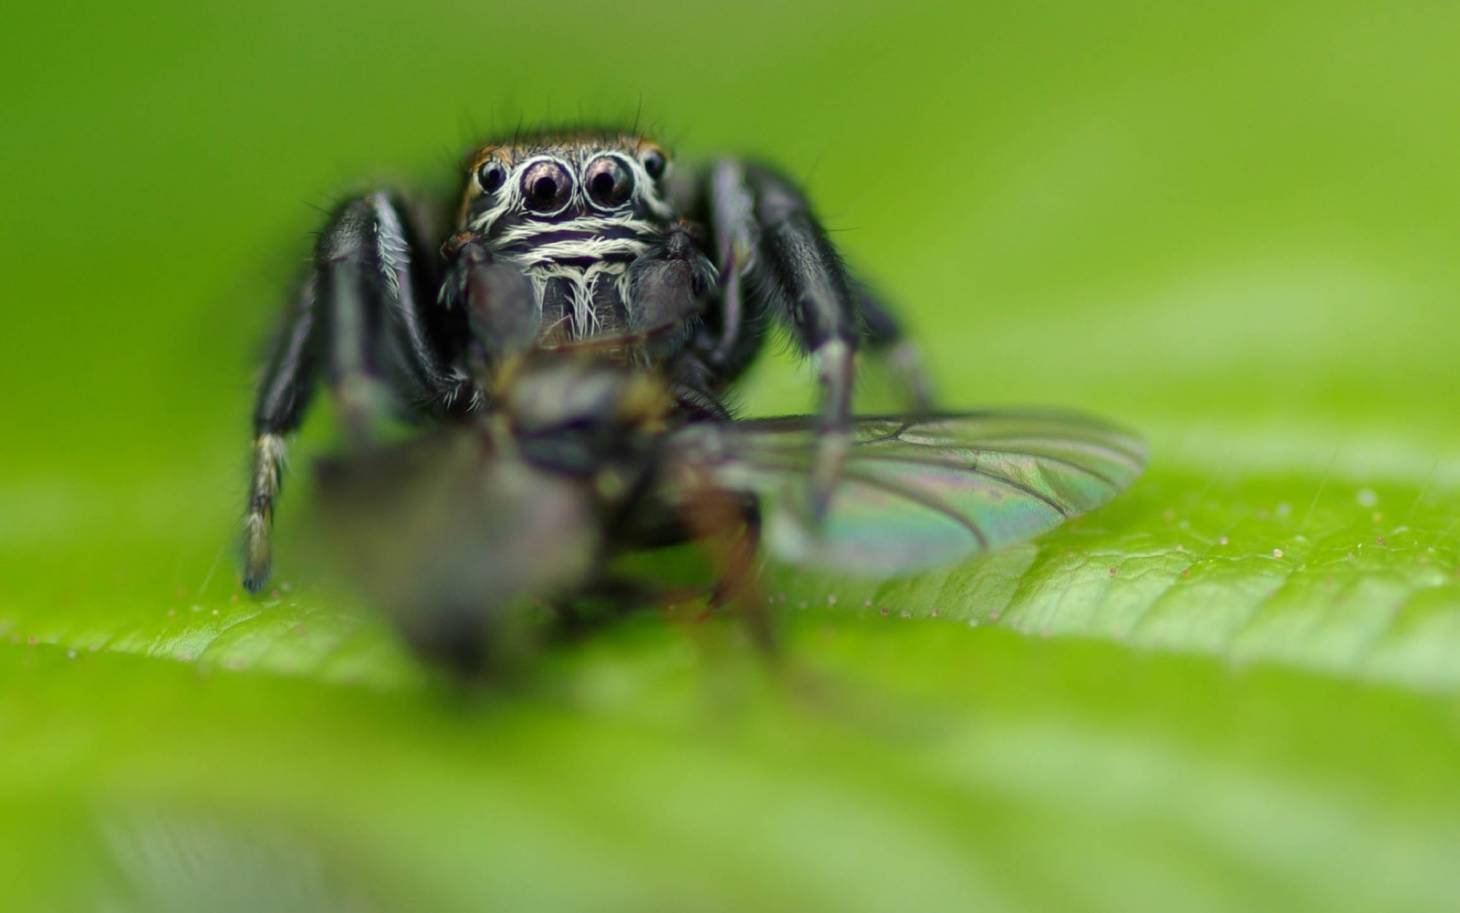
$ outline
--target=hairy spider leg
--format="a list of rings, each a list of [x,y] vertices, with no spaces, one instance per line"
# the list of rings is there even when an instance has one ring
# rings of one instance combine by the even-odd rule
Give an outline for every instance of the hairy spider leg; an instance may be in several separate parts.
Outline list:
[[[689,183],[677,202],[687,210],[701,213],[709,225],[720,283],[717,324],[709,328],[711,340],[704,356],[706,363],[729,380],[739,375],[760,351],[766,327],[767,304],[760,298],[776,289],[746,289],[746,282],[761,234],[753,189],[746,174],[750,167],[736,158],[716,160],[700,181]],[[912,408],[921,411],[930,407],[933,396],[916,346],[909,341],[894,309],[880,295],[841,266],[851,297],[850,307],[869,352],[888,361],[902,380]],[[774,177],[788,193],[797,193],[784,178]],[[812,217],[810,226],[815,232],[826,235]],[[755,169],[763,174],[772,173],[762,166]],[[834,253],[831,262],[841,265]]]
[[[708,361],[725,381],[743,372],[763,344],[770,315],[786,325],[799,349],[812,357],[822,393],[820,411],[822,429],[811,477],[811,510],[818,517],[826,508],[850,443],[850,415],[855,352],[861,342],[891,361],[918,409],[927,408],[931,395],[916,349],[908,342],[891,310],[851,277],[803,194],[789,180],[771,168],[730,158],[714,162],[699,185],[702,206],[712,230],[722,278],[719,323],[709,347]]]
[[[256,400],[249,491],[243,528],[245,560],[243,583],[252,593],[262,589],[270,573],[272,558],[270,535],[275,503],[281,491],[286,452],[285,435],[299,426],[314,384],[315,372],[315,347],[311,344],[314,336],[316,287],[315,276],[310,276],[302,282],[281,331],[276,335]]]
[[[759,296],[747,293],[745,277],[753,258],[758,233],[755,220],[753,199],[745,177],[745,167],[738,159],[723,159],[714,163],[694,189],[703,199],[685,201],[691,210],[701,214],[708,224],[721,283],[716,318],[707,329],[702,358],[721,386],[743,373],[763,347],[768,326],[766,302]]]
[[[767,311],[786,325],[798,347],[812,357],[821,391],[821,430],[810,480],[812,515],[823,515],[850,444],[850,421],[854,355],[864,331],[845,267],[803,195],[786,179],[765,166],[726,161],[714,166],[709,177],[711,223],[727,234],[716,240],[735,257],[748,252],[748,259],[741,265],[749,295],[744,297],[738,287],[728,287],[721,333],[742,335],[726,349],[726,370],[738,372],[760,346],[767,328],[759,316]]]
[[[863,319],[868,349],[883,359],[898,379],[911,407],[918,412],[928,412],[934,408],[934,393],[919,348],[905,334],[901,324],[887,303],[865,284],[853,279],[855,304]]]
[[[277,336],[255,401],[252,469],[244,525],[244,587],[256,593],[266,584],[271,568],[270,527],[281,488],[286,451],[285,436],[299,427],[323,369],[349,436],[356,444],[367,438],[376,413],[390,400],[393,407],[423,413],[448,410],[460,396],[466,379],[448,369],[421,312],[420,292],[430,285],[417,264],[431,262],[407,229],[400,204],[382,192],[347,201],[334,212],[317,245],[314,263]]]

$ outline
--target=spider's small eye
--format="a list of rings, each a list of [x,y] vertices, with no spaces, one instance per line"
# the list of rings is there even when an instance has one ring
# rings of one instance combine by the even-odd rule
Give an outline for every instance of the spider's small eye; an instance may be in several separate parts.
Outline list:
[[[663,176],[667,167],[667,159],[661,151],[651,148],[641,154],[641,162],[649,175],[656,180]]]
[[[530,211],[543,214],[554,214],[565,208],[573,193],[573,180],[571,175],[561,163],[550,160],[543,160],[531,165],[522,176],[521,183],[522,194]]]
[[[601,209],[616,209],[625,204],[633,194],[634,186],[633,173],[626,162],[613,155],[601,155],[591,160],[584,170],[584,185],[593,204]]]
[[[477,182],[485,193],[493,193],[501,187],[506,179],[506,172],[502,164],[494,160],[489,160],[479,166],[476,173]]]

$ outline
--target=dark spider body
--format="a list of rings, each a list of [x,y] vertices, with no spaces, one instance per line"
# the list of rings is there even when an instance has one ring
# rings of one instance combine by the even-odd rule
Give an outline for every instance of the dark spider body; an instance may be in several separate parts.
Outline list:
[[[660,147],[642,137],[614,132],[572,132],[488,144],[472,155],[454,231],[438,244],[399,196],[381,191],[346,201],[333,212],[319,238],[314,260],[275,344],[260,386],[254,417],[253,469],[245,525],[245,586],[257,592],[270,571],[269,529],[280,486],[286,435],[297,428],[319,380],[326,381],[350,438],[365,441],[381,405],[422,423],[462,419],[492,406],[482,379],[511,357],[536,349],[589,349],[631,366],[655,368],[682,418],[729,419],[722,393],[752,362],[777,322],[813,360],[822,393],[815,458],[807,471],[814,514],[825,508],[851,439],[850,403],[854,353],[862,346],[888,353],[919,407],[926,405],[927,389],[915,356],[886,307],[850,276],[800,190],[772,168],[731,158],[676,172]]]

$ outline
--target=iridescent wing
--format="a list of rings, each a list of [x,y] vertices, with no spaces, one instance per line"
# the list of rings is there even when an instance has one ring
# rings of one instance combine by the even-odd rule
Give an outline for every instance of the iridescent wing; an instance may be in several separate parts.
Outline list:
[[[814,418],[797,417],[690,426],[675,434],[672,445],[677,454],[728,490],[758,495],[762,504],[767,545],[776,556],[794,562],[872,576],[928,569],[1023,541],[1110,501],[1140,476],[1147,455],[1138,435],[1093,418],[1070,413],[984,412],[980,413],[869,417],[856,420],[853,444],[821,527],[809,522],[804,500],[817,431]]]

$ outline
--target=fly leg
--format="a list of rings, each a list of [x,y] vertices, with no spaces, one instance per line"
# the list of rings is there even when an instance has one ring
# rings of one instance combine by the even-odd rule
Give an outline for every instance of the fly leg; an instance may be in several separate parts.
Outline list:
[[[758,504],[753,497],[735,495],[701,477],[691,483],[679,509],[685,526],[704,547],[713,566],[716,581],[708,603],[712,610],[733,606],[758,649],[770,660],[779,657],[778,640],[768,601],[761,586],[757,558],[761,536],[761,518]]]

